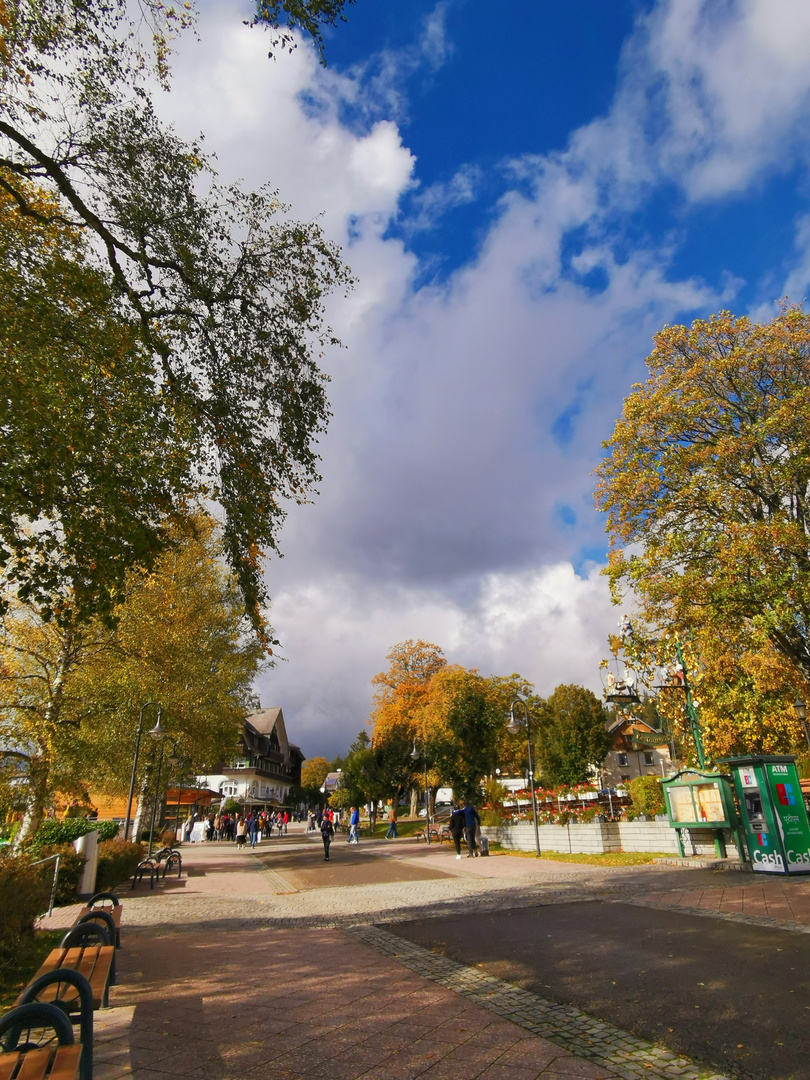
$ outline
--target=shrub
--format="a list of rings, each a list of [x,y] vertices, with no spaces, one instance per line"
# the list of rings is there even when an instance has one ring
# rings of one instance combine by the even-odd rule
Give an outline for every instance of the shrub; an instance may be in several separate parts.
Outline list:
[[[97,828],[97,822],[84,818],[68,818],[63,820],[47,819],[41,823],[29,846],[31,852],[38,852],[45,847],[60,845],[72,844],[76,840]]]
[[[160,838],[161,847],[170,847],[176,845],[176,830],[169,828],[162,831]]]
[[[98,838],[100,842],[116,839],[119,834],[119,826],[117,822],[113,821],[101,821],[97,823]]]
[[[664,796],[659,779],[653,775],[636,777],[629,783],[629,791],[635,813],[654,816],[665,812],[665,803]]]
[[[55,901],[57,905],[64,905],[76,902],[79,880],[83,871],[85,859],[83,855],[75,851],[71,844],[57,844],[40,848],[36,853],[36,859],[42,859],[52,855],[60,854],[60,868]],[[42,878],[46,882],[49,894],[53,876],[54,863],[51,862],[37,868]]]
[[[98,871],[96,883],[97,892],[113,888],[131,877],[143,857],[143,849],[141,844],[128,842],[121,839],[111,839],[100,842],[99,847]]]
[[[15,962],[20,951],[32,943],[34,922],[48,907],[49,885],[37,868],[32,868],[26,857],[15,857],[9,854],[0,859],[0,939],[0,975]]]
[[[485,809],[480,813],[481,823],[484,826],[498,826],[502,824],[502,816],[500,812],[494,809]]]

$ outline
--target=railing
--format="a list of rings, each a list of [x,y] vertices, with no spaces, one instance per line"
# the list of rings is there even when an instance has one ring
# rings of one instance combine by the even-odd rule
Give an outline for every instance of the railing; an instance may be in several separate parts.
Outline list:
[[[61,856],[57,853],[36,861],[30,864],[32,866],[42,865],[50,861],[55,860],[54,873],[50,897],[48,913],[49,918],[52,914],[56,895]]]

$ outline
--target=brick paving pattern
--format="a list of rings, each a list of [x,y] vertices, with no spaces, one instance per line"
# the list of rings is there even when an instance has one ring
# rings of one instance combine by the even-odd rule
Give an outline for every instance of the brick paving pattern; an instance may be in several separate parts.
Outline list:
[[[664,1049],[587,1015],[576,1008],[549,1001],[536,994],[432,952],[377,927],[358,927],[347,932],[413,971],[464,996],[489,1010],[562,1048],[594,1062],[618,1076],[633,1080],[641,1077],[692,1080],[724,1080],[721,1075],[712,1070],[700,1069],[691,1062]]]

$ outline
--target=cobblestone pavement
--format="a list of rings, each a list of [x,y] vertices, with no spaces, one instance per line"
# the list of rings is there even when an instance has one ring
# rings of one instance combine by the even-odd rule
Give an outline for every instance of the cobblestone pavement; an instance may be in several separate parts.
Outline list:
[[[381,924],[433,915],[591,899],[667,907],[723,918],[737,916],[789,929],[810,926],[807,885],[794,881],[740,881],[723,872],[650,867],[615,870],[510,857],[457,861],[452,850],[420,848],[412,842],[368,842],[349,852],[338,839],[332,861],[346,860],[344,883],[298,889],[288,865],[323,866],[319,843],[299,833],[271,842],[256,855],[220,843],[185,848],[184,876],[149,890],[148,884],[120,892],[126,909],[119,986],[112,992],[113,1009],[98,1015],[96,1080],[147,1079],[168,1075],[245,1080],[272,1071],[273,1080],[410,1080],[423,1076],[438,1080],[530,1080],[537,1076],[692,1078],[712,1075],[666,1051],[590,1017],[396,939],[396,949]],[[368,861],[363,886],[353,885],[349,856]],[[76,909],[59,909],[43,926],[71,925]],[[398,877],[397,866],[406,867],[405,881]],[[420,866],[435,876],[420,878]]]

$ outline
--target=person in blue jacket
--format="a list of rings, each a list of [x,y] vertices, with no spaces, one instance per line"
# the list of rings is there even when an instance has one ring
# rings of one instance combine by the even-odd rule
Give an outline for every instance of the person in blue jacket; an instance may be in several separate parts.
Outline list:
[[[356,844],[359,843],[358,832],[360,817],[358,807],[352,807],[350,821],[349,838],[348,842]]]
[[[476,841],[477,831],[480,826],[480,817],[475,807],[471,804],[468,798],[465,803],[464,810],[467,843],[468,847],[468,857],[476,857],[480,854]]]

